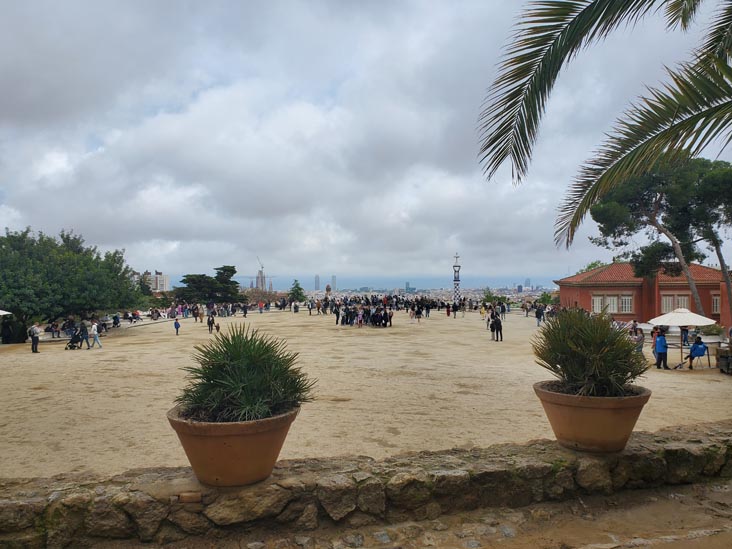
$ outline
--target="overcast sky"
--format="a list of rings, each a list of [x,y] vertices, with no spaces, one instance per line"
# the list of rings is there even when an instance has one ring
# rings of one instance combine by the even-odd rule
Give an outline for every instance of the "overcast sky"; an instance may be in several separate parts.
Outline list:
[[[464,273],[481,276],[554,277],[572,273],[593,259],[609,259],[611,254],[588,243],[594,227],[587,222],[570,251],[556,249],[552,240],[555,211],[570,180],[631,100],[664,77],[663,68],[687,57],[699,34],[666,33],[661,16],[621,32],[578,57],[561,76],[550,101],[529,177],[521,187],[512,186],[508,169],[486,183],[477,160],[476,117],[522,2],[501,0],[322,2],[49,1],[3,2],[0,41],[0,227],[35,229],[54,234],[71,229],[102,249],[125,248],[127,262],[136,270],[155,269],[174,274],[208,272],[222,264],[234,264],[242,275],[256,274],[258,255],[270,274],[370,275],[431,276],[445,274],[449,282],[454,253],[459,251]]]

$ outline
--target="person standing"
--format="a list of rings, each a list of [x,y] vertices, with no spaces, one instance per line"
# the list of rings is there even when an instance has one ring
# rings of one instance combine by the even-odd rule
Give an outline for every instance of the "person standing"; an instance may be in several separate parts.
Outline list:
[[[96,345],[98,345],[101,350],[102,347],[101,343],[99,339],[98,329],[98,325],[96,321],[95,320],[92,324],[91,328],[92,342],[90,348],[92,348]]]
[[[658,332],[655,343],[656,357],[656,365],[657,369],[661,369],[661,364],[663,367],[663,369],[668,370],[670,369],[667,364],[667,357],[668,345],[665,336],[665,331],[662,329]]]
[[[688,337],[689,333],[689,327],[687,326],[681,326],[680,329],[682,340],[682,346],[689,346],[689,341]]]
[[[213,315],[209,315],[207,319],[207,324],[210,335],[213,331],[215,323],[214,317]]]
[[[499,337],[500,337],[500,341],[503,341],[502,330],[502,321],[499,314],[498,314],[494,320],[495,334],[495,341],[499,341]]]
[[[29,334],[31,338],[31,347],[32,353],[39,353],[38,347],[41,330],[40,326],[37,321],[29,330]]]
[[[537,305],[535,313],[537,324],[537,328],[541,323],[544,318],[544,310],[542,305]]]
[[[175,332],[177,337],[179,334],[180,324],[178,320],[176,319],[174,323]]]
[[[81,343],[85,342],[87,346],[87,350],[91,349],[90,348],[89,335],[88,328],[85,321],[82,320],[80,323],[79,334],[81,341],[79,345],[81,349]]]
[[[645,339],[645,336],[642,328],[637,327],[635,331],[637,335],[634,338],[636,345],[635,351],[642,354],[643,352],[643,347]]]

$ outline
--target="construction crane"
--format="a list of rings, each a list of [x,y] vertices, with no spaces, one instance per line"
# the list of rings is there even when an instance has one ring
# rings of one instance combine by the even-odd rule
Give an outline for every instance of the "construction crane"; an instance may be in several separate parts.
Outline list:
[[[261,271],[264,272],[264,266],[262,262],[258,256],[256,256],[258,261],[260,265]]]

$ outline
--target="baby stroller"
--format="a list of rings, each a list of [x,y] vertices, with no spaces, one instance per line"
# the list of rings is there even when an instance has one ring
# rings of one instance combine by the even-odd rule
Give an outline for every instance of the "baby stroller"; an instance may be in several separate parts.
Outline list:
[[[74,333],[65,347],[65,350],[70,350],[81,349],[81,336],[78,330],[74,332]]]

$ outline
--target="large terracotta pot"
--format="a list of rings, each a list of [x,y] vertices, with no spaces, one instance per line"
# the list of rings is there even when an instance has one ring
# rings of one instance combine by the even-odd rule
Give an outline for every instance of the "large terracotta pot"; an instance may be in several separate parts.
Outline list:
[[[269,418],[246,422],[211,423],[187,420],[179,418],[179,407],[176,406],[167,413],[168,420],[177,434],[197,478],[203,483],[215,486],[236,486],[254,483],[270,476],[278,457],[291,424],[299,412],[299,407],[287,413]]]
[[[623,397],[595,397],[571,395],[554,392],[547,389],[554,381],[545,381],[534,384],[534,390],[541,402],[556,438],[559,444],[570,449],[601,453],[605,453],[622,451],[625,447],[643,407],[651,396],[651,391],[641,387],[634,387],[639,391],[638,395]]]

